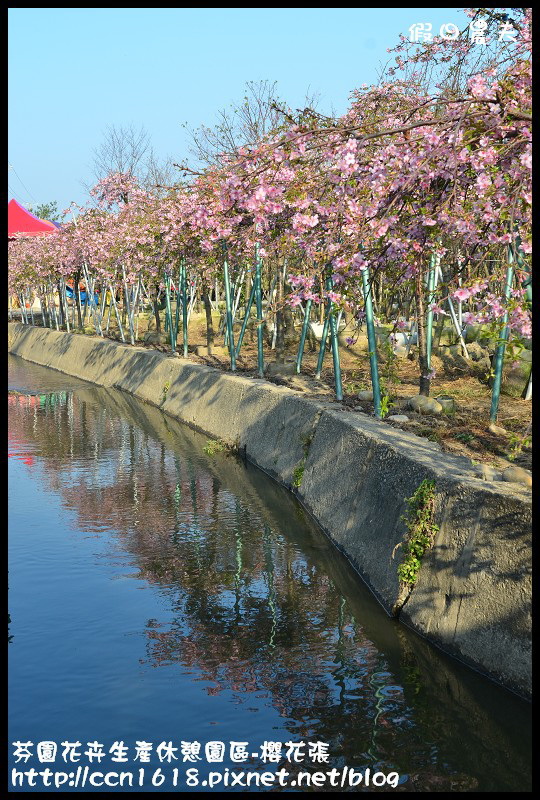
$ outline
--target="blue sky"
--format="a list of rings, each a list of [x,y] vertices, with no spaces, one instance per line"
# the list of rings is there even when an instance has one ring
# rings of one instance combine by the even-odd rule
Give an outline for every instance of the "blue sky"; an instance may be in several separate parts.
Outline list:
[[[8,54],[8,195],[29,206],[55,200],[62,210],[72,201],[83,203],[88,199],[83,184],[91,182],[92,150],[101,144],[108,126],[145,126],[157,156],[182,161],[188,157],[188,138],[184,126],[214,125],[218,111],[243,98],[246,81],[277,80],[279,95],[292,107],[302,106],[307,90],[320,96],[319,111],[344,113],[350,91],[363,83],[375,83],[380,67],[392,57],[387,52],[415,22],[431,22],[436,33],[442,23],[453,22],[463,28],[465,13],[454,8],[352,8],[182,8],[178,9],[58,8],[10,8],[9,13]]]

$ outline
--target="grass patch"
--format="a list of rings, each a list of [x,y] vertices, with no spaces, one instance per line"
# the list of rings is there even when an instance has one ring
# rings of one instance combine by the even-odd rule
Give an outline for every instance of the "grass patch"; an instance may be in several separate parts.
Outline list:
[[[467,444],[471,442],[476,438],[475,435],[471,433],[462,432],[460,433],[455,433],[454,436],[455,439],[463,443]]]
[[[440,526],[433,524],[435,492],[435,481],[424,480],[413,495],[406,500],[408,508],[407,513],[403,516],[408,532],[406,538],[401,544],[403,548],[404,558],[398,569],[398,575],[401,582],[413,586],[417,580],[424,552],[432,546],[435,535]]]

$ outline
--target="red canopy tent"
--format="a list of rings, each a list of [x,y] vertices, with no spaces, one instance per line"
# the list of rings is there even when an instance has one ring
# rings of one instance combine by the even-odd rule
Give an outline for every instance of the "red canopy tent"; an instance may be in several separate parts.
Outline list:
[[[57,226],[51,222],[40,219],[27,210],[13,198],[8,204],[8,239],[30,236],[39,236],[55,232],[59,229]]]

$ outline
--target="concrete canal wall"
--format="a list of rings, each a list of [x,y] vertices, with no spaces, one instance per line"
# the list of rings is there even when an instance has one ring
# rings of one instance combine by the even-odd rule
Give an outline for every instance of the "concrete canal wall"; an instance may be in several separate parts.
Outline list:
[[[443,454],[437,444],[394,428],[367,415],[342,411],[336,404],[316,402],[295,391],[265,381],[229,374],[172,356],[98,339],[9,323],[9,351],[39,365],[48,366],[102,386],[119,388],[215,438],[245,449],[247,458],[289,489],[304,467],[298,497],[333,541],[344,552],[388,612],[398,596],[397,568],[400,549],[393,560],[392,553],[406,532],[402,517],[409,499],[424,478],[436,481],[436,524],[440,525],[433,548],[426,553],[415,587],[399,618],[439,647],[527,698],[531,692],[531,492],[518,484],[483,481],[475,474],[468,459]]]

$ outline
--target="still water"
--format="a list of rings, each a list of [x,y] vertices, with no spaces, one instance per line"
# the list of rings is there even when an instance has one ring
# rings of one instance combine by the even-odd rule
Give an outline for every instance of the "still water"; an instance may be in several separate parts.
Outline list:
[[[76,773],[77,767],[90,765],[90,771],[144,773],[145,786],[45,788],[38,784],[33,791],[211,791],[201,784],[210,771],[244,770],[273,772],[286,767],[291,782],[300,771],[354,770],[400,774],[398,788],[321,786],[318,791],[530,791],[530,705],[451,660],[386,615],[349,566],[289,494],[257,470],[225,453],[205,454],[207,438],[119,392],[99,388],[9,356],[9,543],[10,769]],[[38,761],[37,744],[52,741],[59,746],[53,762]],[[219,751],[208,742],[224,742],[223,760],[207,764],[207,753]],[[317,762],[315,742],[327,744],[328,761]],[[198,769],[198,786],[185,786],[185,771]],[[28,760],[15,756],[13,742],[27,743]],[[289,785],[250,791],[316,791]],[[99,743],[105,756],[91,760],[89,743]],[[158,767],[165,778],[161,786],[148,785]],[[243,785],[228,786],[227,791],[249,791]],[[26,783],[10,791],[32,791]],[[172,788],[173,769],[180,777]]]

